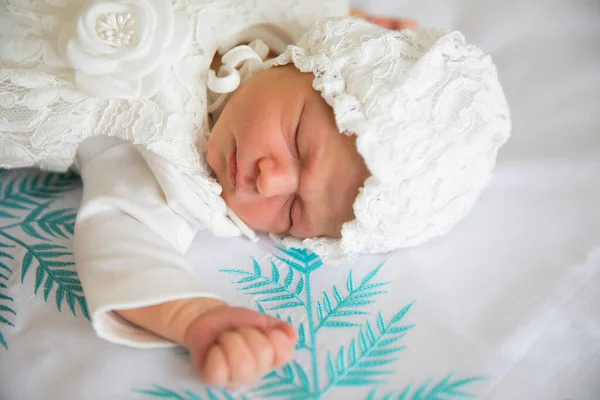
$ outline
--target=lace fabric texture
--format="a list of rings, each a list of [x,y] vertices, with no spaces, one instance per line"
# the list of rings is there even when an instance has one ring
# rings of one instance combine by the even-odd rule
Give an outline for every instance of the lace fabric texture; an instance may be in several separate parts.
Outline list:
[[[498,150],[510,135],[511,125],[508,106],[491,58],[474,46],[467,44],[462,34],[435,29],[391,32],[354,18],[321,20],[295,45],[271,62],[271,66],[292,63],[303,72],[312,72],[315,76],[313,85],[333,109],[340,132],[357,135],[357,147],[371,173],[353,204],[356,219],[343,225],[341,239],[319,238],[300,240],[292,238],[277,238],[288,246],[306,246],[330,262],[353,257],[360,253],[378,253],[417,245],[449,231],[455,223],[465,216],[491,178]]]
[[[219,202],[220,187],[210,176],[210,171],[205,162],[207,139],[209,134],[206,85],[211,60],[218,49],[224,51],[248,39],[246,33],[250,27],[263,24],[283,31],[295,42],[319,16],[345,15],[347,7],[344,1],[246,0],[168,0],[96,1],[95,8],[90,8],[93,2],[85,0],[1,0],[0,5],[0,167],[9,168],[32,166],[54,171],[64,171],[71,165],[79,142],[88,137],[96,135],[115,136],[143,146],[166,160],[190,178],[190,183],[201,198],[211,202]],[[175,39],[181,24],[186,26],[185,38],[187,45],[178,51],[177,60],[167,45],[156,51],[157,56],[137,65],[113,69],[107,81],[127,85],[123,90],[139,84],[147,90],[146,82],[136,82],[136,75],[150,74],[146,69],[153,68],[150,86],[165,81],[148,96],[103,98],[89,94],[79,77],[98,73],[97,80],[104,79],[99,69],[112,67],[114,61],[127,58],[116,51],[130,48],[144,39],[141,33],[150,20]],[[95,50],[110,51],[113,56],[82,65],[83,74],[73,66],[74,60],[87,58],[78,48],[86,44],[84,34],[99,37],[104,40]],[[127,7],[138,7],[132,14]],[[138,16],[143,14],[148,16],[147,20]],[[251,30],[255,36],[261,31]],[[74,51],[71,42],[77,42]],[[139,20],[129,21],[137,15]]]
[[[294,43],[318,18],[346,14],[345,1],[174,0],[96,1],[102,8],[89,9],[92,2],[84,0],[4,0],[0,5],[0,167],[36,166],[50,170],[66,170],[71,164],[79,142],[93,135],[115,136],[145,147],[186,175],[193,190],[207,204],[222,202],[219,185],[210,176],[210,171],[204,160],[209,132],[207,113],[207,85],[210,62],[217,51],[224,53],[239,44],[260,39],[260,26],[270,26],[286,33]],[[392,32],[353,18],[323,19],[278,58],[262,67],[292,63],[302,71],[315,74],[313,85],[333,108],[340,132],[358,135],[357,146],[371,173],[354,203],[355,219],[343,225],[342,239],[318,238],[301,241],[291,238],[284,239],[285,245],[306,245],[330,262],[365,252],[382,252],[418,244],[446,232],[466,214],[490,179],[497,152],[510,134],[509,111],[491,59],[475,47],[467,44],[460,33],[435,30]],[[122,4],[135,6],[148,14],[165,35],[163,46],[148,50],[155,58],[144,58],[144,63],[132,64],[118,50],[142,41],[144,20],[131,22],[132,14]],[[112,45],[92,48],[92,52],[108,51],[113,56],[96,63],[85,62],[90,53],[80,51],[94,34]],[[84,79],[95,74],[108,84],[116,83],[107,96],[92,96],[88,93],[104,89],[93,79]],[[182,50],[170,43],[176,39],[187,41]]]

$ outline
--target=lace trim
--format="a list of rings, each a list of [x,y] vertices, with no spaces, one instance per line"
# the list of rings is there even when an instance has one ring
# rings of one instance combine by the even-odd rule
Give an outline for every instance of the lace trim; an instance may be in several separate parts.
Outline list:
[[[463,34],[434,29],[413,31],[390,32],[360,20],[345,18],[319,21],[299,42],[268,65],[273,66],[293,63],[301,72],[312,72],[315,76],[313,86],[334,110],[337,125],[340,132],[357,135],[357,147],[371,173],[354,202],[355,219],[343,225],[341,239],[314,238],[301,241],[294,238],[276,238],[289,247],[306,246],[329,262],[338,262],[346,258],[353,259],[359,253],[378,253],[417,245],[449,231],[455,223],[465,216],[491,178],[498,149],[509,138],[511,127],[508,107],[492,60],[477,48],[466,43]]]
[[[231,94],[258,72],[264,70],[269,54],[273,51],[278,55],[284,52],[290,42],[289,36],[282,31],[271,25],[259,25],[245,30],[219,47],[219,54],[222,54],[222,65],[217,72],[209,69],[207,84],[208,88],[212,93],[212,101],[208,106],[208,112],[213,114],[217,120]],[[247,45],[239,45],[240,42],[251,42]]]

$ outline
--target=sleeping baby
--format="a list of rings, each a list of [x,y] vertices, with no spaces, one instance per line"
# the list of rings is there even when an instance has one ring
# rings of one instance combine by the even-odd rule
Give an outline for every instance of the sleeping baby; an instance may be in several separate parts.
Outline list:
[[[0,6],[4,28],[0,29],[0,166],[10,168],[33,166],[55,171],[76,168],[83,181],[83,197],[75,228],[74,255],[96,333],[108,341],[144,348],[182,345],[188,348],[200,377],[210,385],[236,385],[249,383],[292,359],[297,337],[292,325],[245,308],[232,307],[210,291],[210,283],[199,281],[183,257],[197,231],[206,228],[219,237],[242,235],[256,241],[255,231],[267,232],[284,246],[308,248],[330,263],[351,260],[362,253],[380,253],[417,245],[444,233],[465,216],[491,178],[498,150],[510,134],[511,126],[507,104],[492,60],[458,33],[435,29],[414,29],[411,21],[349,18],[345,2],[283,0],[254,2],[239,0],[148,0],[7,2]]]

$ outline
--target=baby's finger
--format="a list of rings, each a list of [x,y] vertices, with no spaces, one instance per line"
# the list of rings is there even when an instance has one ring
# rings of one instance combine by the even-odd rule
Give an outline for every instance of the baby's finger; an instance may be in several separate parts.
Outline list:
[[[222,386],[227,384],[230,379],[230,369],[224,352],[220,345],[216,344],[210,348],[199,371],[207,384],[215,386]]]
[[[410,19],[401,19],[397,21],[397,24],[396,29],[398,30],[409,29],[414,30],[419,28],[419,24],[416,20]]]
[[[395,30],[397,26],[398,21],[397,20],[393,18],[375,17],[368,17],[368,21],[381,27],[391,30]]]
[[[270,371],[275,366],[275,349],[273,345],[265,334],[257,329],[249,328],[244,328],[239,330],[239,332],[246,342],[249,348],[252,352],[256,361],[257,373],[261,375]]]
[[[298,340],[298,335],[296,330],[292,325],[288,323],[283,321],[279,321],[279,322],[275,328],[275,329],[279,329],[283,331],[294,343]]]
[[[352,8],[351,11],[351,15],[357,18],[366,19],[369,17],[369,14],[363,11],[363,10]]]
[[[279,329],[283,330],[291,336],[295,336],[296,334],[295,330],[291,324],[287,322],[277,318],[269,316],[266,316],[266,324],[264,324],[263,330],[266,331],[274,329]]]
[[[275,350],[274,368],[278,368],[286,364],[292,360],[294,354],[296,341],[291,339],[287,333],[282,330],[278,329],[274,329],[266,333],[269,339]]]
[[[240,328],[253,327],[265,331],[281,326],[286,323],[275,318],[247,309],[239,307],[232,307],[225,310],[221,309],[210,310],[200,317],[203,323],[196,324],[194,329],[190,329],[186,336],[185,343],[186,347],[197,349],[201,354],[212,345],[217,342],[220,335],[226,331],[235,331]]]
[[[246,341],[238,331],[229,331],[221,335],[219,339],[219,343],[225,355],[230,373],[230,384],[237,385],[255,380],[257,377],[257,362]]]

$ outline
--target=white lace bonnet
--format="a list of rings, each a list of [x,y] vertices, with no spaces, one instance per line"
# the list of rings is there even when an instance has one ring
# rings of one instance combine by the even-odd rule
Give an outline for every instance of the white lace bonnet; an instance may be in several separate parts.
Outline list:
[[[342,225],[342,238],[281,239],[286,246],[305,246],[330,262],[364,253],[379,253],[416,245],[449,231],[455,223],[465,216],[491,178],[498,150],[510,136],[511,126],[508,106],[492,60],[477,47],[467,44],[462,33],[433,29],[390,31],[355,18],[336,18],[320,21],[294,45],[290,46],[278,57],[264,64],[264,68],[292,63],[302,72],[315,74],[313,86],[333,109],[339,132],[357,135],[357,147],[371,173],[354,202],[355,219]]]

